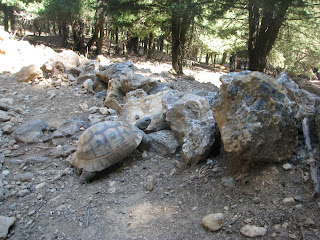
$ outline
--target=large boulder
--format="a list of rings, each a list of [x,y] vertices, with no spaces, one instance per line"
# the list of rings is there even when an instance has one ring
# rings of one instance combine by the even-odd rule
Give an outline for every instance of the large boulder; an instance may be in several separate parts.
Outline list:
[[[186,164],[195,165],[200,161],[206,159],[210,152],[218,134],[216,123],[212,115],[212,111],[208,102],[205,98],[192,94],[184,94],[178,91],[170,90],[162,97],[162,104],[165,111],[164,113],[167,121],[170,126],[173,133],[182,146],[182,157]]]
[[[105,106],[106,106],[120,112],[123,105],[123,99],[126,93],[139,89],[143,90],[147,93],[155,86],[159,83],[154,79],[137,74],[134,73],[134,65],[130,62],[125,62],[123,63],[118,63],[111,65],[107,67],[106,72],[105,78],[108,83],[108,88],[107,95],[105,101]]]
[[[170,129],[170,127],[167,123],[163,114],[164,110],[162,104],[162,96],[167,92],[162,92],[155,94],[151,95],[147,95],[145,91],[141,89],[137,89],[139,90],[132,91],[126,94],[124,98],[124,104],[121,110],[121,118],[125,121],[133,124],[140,118],[147,117],[151,117],[151,122],[146,131],[149,132],[153,132],[162,130],[166,129]]]
[[[221,137],[226,153],[230,160],[230,170],[245,170],[248,164],[255,162],[281,162],[289,158],[292,154],[296,145],[298,132],[294,118],[295,112],[291,109],[292,103],[287,96],[287,90],[277,82],[277,80],[264,74],[257,72],[244,71],[239,73],[231,73],[221,76],[221,85],[219,98],[215,102],[213,108],[213,114],[218,124],[221,133]]]

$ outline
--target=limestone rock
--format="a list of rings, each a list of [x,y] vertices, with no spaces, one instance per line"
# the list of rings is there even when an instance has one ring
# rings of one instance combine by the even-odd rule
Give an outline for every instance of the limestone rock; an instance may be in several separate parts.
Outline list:
[[[245,236],[250,237],[254,238],[252,237],[262,236],[266,235],[267,231],[266,229],[262,227],[258,227],[254,225],[246,225],[240,229],[240,232]]]
[[[52,73],[54,65],[59,61],[60,62],[64,65],[66,71],[72,68],[73,67],[77,67],[80,65],[81,61],[81,59],[79,55],[73,51],[71,50],[63,50],[61,53],[57,54],[53,57],[51,58],[45,63],[41,66],[41,70],[46,73]]]
[[[111,65],[106,68],[104,77],[102,79],[103,81],[108,82],[108,88],[107,95],[105,101],[105,106],[121,112],[121,108],[123,104],[123,99],[126,93],[139,89],[144,90],[147,94],[151,89],[151,88],[157,85],[157,81],[153,79],[134,73],[134,65],[130,62],[123,63],[116,63]]]
[[[149,150],[163,156],[168,156],[176,154],[180,145],[178,141],[176,139],[172,131],[168,130],[160,130],[162,131],[152,132],[154,133],[149,133],[148,136],[150,143],[150,148]]]
[[[148,132],[153,132],[162,130],[166,129],[166,130],[170,129],[169,125],[166,122],[164,115],[163,116],[164,110],[162,104],[162,98],[165,92],[161,92],[153,95],[147,95],[145,91],[141,89],[137,89],[139,90],[132,91],[127,94],[124,99],[125,101],[121,111],[121,118],[125,121],[134,124],[137,120],[137,118],[150,117],[152,121],[146,130]]]
[[[0,216],[0,240],[2,240],[6,238],[10,227],[11,226],[15,223],[16,219],[13,217]]]
[[[15,74],[15,76],[19,82],[28,82],[33,80],[37,78],[40,74],[40,69],[34,64],[27,66],[21,68],[21,70]]]
[[[315,116],[316,109],[315,108],[315,104],[317,100],[319,97],[312,93],[311,93],[304,89],[300,89],[299,85],[297,84],[283,72],[277,79],[277,82],[281,85],[286,88],[288,97],[293,103],[292,109],[293,109],[295,114],[295,118],[300,122],[302,122],[303,118],[308,117],[313,119]]]
[[[200,161],[206,158],[210,152],[213,145],[218,135],[216,124],[211,111],[209,103],[206,99],[196,95],[190,94],[186,94],[176,91],[170,90],[163,96],[162,101],[163,107],[165,111],[164,113],[167,121],[176,137],[182,146],[182,157],[187,164],[195,165]]]
[[[220,213],[216,213],[214,214],[210,214],[204,217],[203,217],[202,221],[202,225],[207,229],[210,231],[217,231],[221,229],[223,227],[225,219],[224,214]]]
[[[281,162],[289,158],[292,154],[296,145],[298,132],[294,117],[294,113],[291,108],[291,102],[286,95],[287,91],[283,86],[279,85],[275,79],[264,74],[257,72],[244,71],[239,73],[231,73],[221,76],[221,85],[219,97],[214,103],[213,114],[218,124],[221,134],[221,138],[230,161],[230,167],[236,171],[241,170],[240,167],[246,167],[248,163],[261,161],[272,162]]]
[[[25,123],[14,131],[16,141],[22,142],[25,143],[37,143],[37,142],[46,140],[46,136],[45,136],[44,132],[48,130],[49,127],[47,123],[41,120],[32,120]]]

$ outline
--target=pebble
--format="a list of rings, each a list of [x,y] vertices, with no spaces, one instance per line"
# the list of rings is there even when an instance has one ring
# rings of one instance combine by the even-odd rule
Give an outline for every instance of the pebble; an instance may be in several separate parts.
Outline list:
[[[295,201],[293,197],[288,197],[283,199],[283,203],[287,205],[291,205],[295,204]]]
[[[0,239],[5,239],[7,236],[10,226],[12,226],[16,220],[16,218],[12,217],[0,216]]]
[[[28,195],[30,191],[28,189],[25,189],[18,191],[17,196],[19,197],[23,197],[27,195],[27,193]]]
[[[27,173],[19,174],[15,175],[14,178],[15,181],[20,181],[24,182],[27,181],[31,181],[34,176],[34,174],[30,172],[25,172]]]
[[[149,175],[147,178],[146,189],[148,191],[152,191],[154,187],[154,180],[153,176]]]
[[[291,170],[292,169],[292,165],[289,163],[287,163],[282,166],[284,170]]]
[[[2,175],[7,176],[11,173],[10,172],[9,170],[3,170]]]
[[[4,125],[2,128],[3,132],[6,134],[10,134],[14,131],[14,127],[10,124],[6,124],[8,125]]]
[[[304,222],[304,226],[311,226],[315,225],[315,223],[309,216]]]
[[[262,201],[261,200],[259,197],[254,197],[253,199],[253,203],[258,204]]]
[[[235,181],[233,177],[223,177],[221,180],[221,184],[225,187],[229,188],[233,188],[235,185]]]
[[[254,225],[246,225],[240,229],[240,232],[245,236],[250,237],[254,238],[252,237],[262,236],[266,235],[267,231],[268,230],[263,227],[258,227]]]
[[[6,122],[10,120],[10,116],[5,112],[1,110],[0,111],[0,122]]]
[[[210,231],[216,231],[220,230],[223,226],[224,224],[225,218],[223,213],[216,213],[214,214],[210,214],[204,217],[203,217],[202,221],[202,225],[207,229]]]

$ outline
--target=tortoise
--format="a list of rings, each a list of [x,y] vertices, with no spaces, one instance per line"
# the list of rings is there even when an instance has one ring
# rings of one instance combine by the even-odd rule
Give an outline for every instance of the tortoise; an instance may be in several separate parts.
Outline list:
[[[79,139],[75,155],[75,159],[73,164],[75,168],[81,172],[80,181],[82,183],[86,183],[95,176],[96,172],[103,170],[124,159],[134,152],[137,147],[142,150],[148,145],[148,136],[142,131],[147,128],[151,121],[151,120],[148,116],[137,121],[135,125],[131,125],[128,123],[121,121],[106,121],[94,125],[85,130]]]

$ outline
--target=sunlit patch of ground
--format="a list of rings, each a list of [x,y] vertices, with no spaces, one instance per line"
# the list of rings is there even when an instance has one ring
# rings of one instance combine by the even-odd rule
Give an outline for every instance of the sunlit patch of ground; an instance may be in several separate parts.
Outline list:
[[[184,74],[193,78],[197,81],[203,83],[209,83],[213,84],[219,88],[221,84],[220,79],[221,74],[222,75],[226,73],[222,71],[217,72],[203,68],[198,67],[193,69],[189,68],[185,68],[184,70]],[[140,69],[144,69],[149,70],[153,73],[161,74],[163,72],[169,72],[172,68],[171,64],[165,63],[154,63],[147,61],[145,62],[134,62],[134,65]]]

